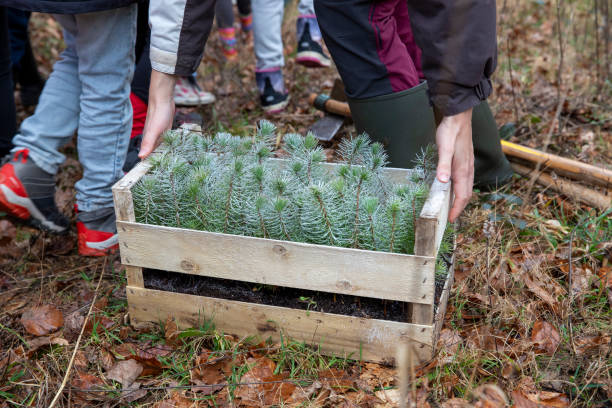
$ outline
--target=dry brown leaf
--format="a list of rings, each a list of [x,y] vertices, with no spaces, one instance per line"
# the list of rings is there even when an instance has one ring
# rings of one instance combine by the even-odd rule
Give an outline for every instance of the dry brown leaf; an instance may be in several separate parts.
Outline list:
[[[543,391],[532,393],[525,393],[519,390],[515,390],[512,395],[514,402],[513,408],[566,408],[570,406],[569,398],[564,394],[555,392]]]
[[[577,268],[579,267],[573,269],[571,290],[573,295],[575,296],[583,294],[589,291],[590,285],[590,280],[592,273],[590,269],[586,268]]]
[[[400,403],[401,394],[398,388],[392,389],[385,389],[375,392],[375,396],[381,400],[384,404],[377,405],[381,407],[389,406],[393,406],[397,407]]]
[[[48,304],[46,305],[32,307],[24,312],[21,318],[21,322],[27,332],[36,336],[43,336],[52,332],[62,327],[64,321],[62,313],[53,305]]]
[[[545,321],[539,320],[534,323],[531,339],[536,346],[536,347],[550,355],[554,354],[561,340],[560,335],[556,328],[551,324]]]
[[[193,408],[198,406],[196,402],[182,395],[178,392],[173,392],[171,398],[169,399],[157,402],[154,406],[154,408]]]
[[[99,335],[112,328],[116,323],[101,313],[92,313],[86,323],[84,333],[91,335],[94,331]]]
[[[45,346],[56,345],[66,346],[70,343],[65,339],[60,337],[50,336],[44,336],[38,337],[32,339],[27,342],[30,348],[28,351],[28,356],[32,356],[34,352],[35,352],[40,348]]]
[[[181,341],[178,337],[179,333],[180,333],[177,324],[171,316],[168,316],[164,326],[164,329],[166,344],[176,347],[176,346],[180,345]]]
[[[129,388],[143,371],[143,366],[136,361],[132,359],[125,360],[119,361],[105,374],[107,378],[118,382],[122,384],[123,389]]]
[[[510,404],[506,395],[500,387],[494,384],[485,384],[475,389],[473,393],[477,400],[473,407],[478,408],[504,408]]]
[[[607,266],[603,266],[605,267],[600,267],[598,271],[597,272],[597,276],[599,277],[601,284],[603,284],[605,288],[612,289],[612,268]]]
[[[451,399],[446,401],[440,406],[443,408],[471,408],[474,406],[464,399],[460,398],[453,398]]]
[[[105,392],[96,392],[94,391],[104,389],[104,382],[99,378],[91,374],[79,372],[77,370],[75,377],[71,382],[72,387],[79,390],[74,390],[76,397],[86,401],[100,401],[105,399]]]
[[[211,356],[211,352],[205,351],[196,358],[195,366],[191,371],[191,381],[195,386],[192,390],[208,395],[216,392],[224,388],[226,383],[226,377],[232,373],[232,362],[230,358],[225,356],[221,357]]]
[[[547,289],[542,286],[540,282],[534,280],[530,277],[528,273],[523,273],[522,278],[529,290],[546,303],[551,309],[555,314],[559,314],[561,309],[561,303],[550,293],[555,293]]]
[[[76,371],[86,371],[89,363],[89,361],[84,351],[80,350],[78,350],[75,355],[74,366]]]
[[[139,388],[143,385],[139,382],[134,382],[129,388],[122,390],[121,396],[122,400],[129,403],[137,400],[146,396],[147,390]]]
[[[440,331],[438,342],[438,349],[443,350],[448,353],[452,354],[456,353],[463,340],[458,331],[449,328],[445,328]]]
[[[239,398],[243,403],[252,404],[262,404],[266,399],[266,394],[264,384],[256,384],[259,383],[264,382],[264,379],[274,376],[274,371],[276,367],[276,362],[264,357],[259,359],[249,358],[247,359],[246,363],[251,367],[249,371],[241,377],[241,383],[252,383],[254,384],[243,385],[238,388],[235,394],[236,398]],[[292,394],[293,390],[287,395],[287,399]]]
[[[607,348],[611,340],[611,336],[604,334],[600,334],[595,336],[586,336],[575,339],[574,343],[576,347],[576,353],[579,355],[584,353],[601,349],[603,345]]]
[[[157,356],[164,357],[170,354],[173,350],[168,346],[161,345],[151,346],[145,343],[141,345],[130,343],[123,343],[113,349],[114,353],[118,356],[124,359],[134,359],[140,363],[144,368],[142,376],[156,375],[162,371],[163,365]]]
[[[80,333],[82,327],[84,323],[85,317],[77,311],[76,311],[66,316],[64,323],[64,335],[69,341],[73,341],[77,339]]]

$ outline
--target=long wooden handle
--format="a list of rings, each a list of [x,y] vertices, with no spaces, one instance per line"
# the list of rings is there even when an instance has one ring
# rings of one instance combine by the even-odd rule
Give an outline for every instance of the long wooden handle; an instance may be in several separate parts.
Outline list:
[[[519,158],[536,164],[541,163],[542,168],[555,169],[561,174],[569,177],[592,182],[608,187],[612,187],[612,171],[602,168],[570,159],[547,153],[503,140],[501,140],[502,148],[504,153],[509,156]]]
[[[583,186],[561,178],[555,179],[547,173],[540,173],[536,179],[537,183],[584,203],[598,208],[602,210],[606,210],[612,206],[612,196],[603,194]],[[511,165],[516,172],[526,177],[530,177],[534,170],[531,168],[515,163]]]
[[[350,108],[348,104],[344,102],[337,101],[333,99],[327,99],[324,103],[323,110],[327,112],[339,115],[350,118],[351,114]],[[313,93],[309,97],[309,103],[315,107],[320,108],[319,106],[315,105],[315,100],[320,95]]]
[[[552,154],[547,153],[503,140],[501,141],[503,152],[511,158],[518,158],[535,164],[539,163],[546,168],[555,170],[560,174],[571,178],[595,183],[608,188],[612,188],[612,171],[607,169],[602,168]],[[328,99],[317,108],[321,108],[325,111],[347,117],[351,117],[350,107],[347,103],[341,102],[332,99]],[[315,105],[315,100],[319,95],[313,93],[309,97],[310,104]]]

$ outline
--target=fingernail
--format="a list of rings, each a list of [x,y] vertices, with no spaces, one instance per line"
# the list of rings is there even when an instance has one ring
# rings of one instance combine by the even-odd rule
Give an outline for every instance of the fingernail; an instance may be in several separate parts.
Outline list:
[[[443,183],[447,183],[449,181],[449,177],[448,174],[442,173],[438,176],[439,181],[441,181]]]

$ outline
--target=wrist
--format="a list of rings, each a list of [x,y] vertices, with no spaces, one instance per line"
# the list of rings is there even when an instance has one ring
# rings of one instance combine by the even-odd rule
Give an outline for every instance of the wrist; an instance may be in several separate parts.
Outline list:
[[[176,82],[176,75],[173,75],[154,70],[152,70],[149,92],[149,101],[154,104],[159,103],[166,103],[173,101],[174,89]]]

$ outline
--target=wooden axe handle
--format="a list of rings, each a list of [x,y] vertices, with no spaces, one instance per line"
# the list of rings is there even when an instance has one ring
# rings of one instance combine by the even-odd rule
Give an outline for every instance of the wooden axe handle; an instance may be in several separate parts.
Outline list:
[[[539,163],[546,168],[556,170],[562,175],[572,178],[585,181],[593,182],[611,189],[612,183],[612,171],[607,169],[602,168],[552,154],[547,153],[503,140],[501,142],[503,151],[506,155],[524,160],[535,164]],[[347,103],[330,99],[324,95],[318,95],[313,93],[309,97],[309,103],[321,110],[331,113],[347,117],[351,117],[350,107]]]
[[[501,142],[503,151],[506,155],[522,159],[536,164],[541,163],[542,169],[546,168],[551,169],[558,170],[560,174],[576,179],[593,182],[609,188],[612,186],[612,171],[570,159],[547,153],[503,140]]]
[[[603,194],[596,191],[562,178],[554,178],[550,175],[546,173],[540,173],[536,178],[537,183],[563,194],[578,201],[600,209],[604,211],[612,206],[612,196]],[[516,172],[526,177],[530,177],[534,171],[534,169],[515,163],[511,165]]]
[[[309,97],[309,103],[314,106],[318,109],[326,112],[335,114],[349,118],[351,117],[351,114],[349,106],[347,103],[338,101],[331,99],[325,95],[312,93]]]

